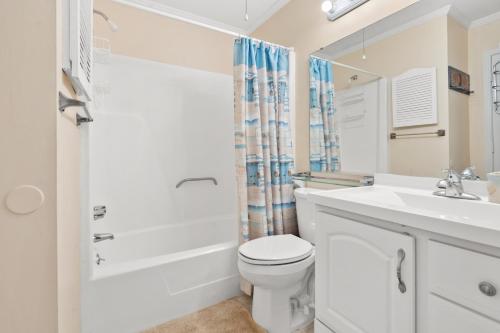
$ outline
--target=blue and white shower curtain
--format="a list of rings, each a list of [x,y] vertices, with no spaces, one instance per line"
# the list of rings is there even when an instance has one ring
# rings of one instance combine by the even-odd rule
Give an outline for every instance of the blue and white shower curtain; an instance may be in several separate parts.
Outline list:
[[[292,173],[294,163],[290,123],[289,96],[289,50],[247,38],[238,38],[234,44],[235,134],[236,165],[239,202],[241,237],[242,242],[259,237],[287,233],[298,234],[293,188]]]
[[[309,62],[310,84],[310,165],[310,170],[317,172],[331,172],[340,170],[339,147],[339,139],[335,129],[334,118],[335,113],[332,64],[328,61],[313,57],[310,57]]]

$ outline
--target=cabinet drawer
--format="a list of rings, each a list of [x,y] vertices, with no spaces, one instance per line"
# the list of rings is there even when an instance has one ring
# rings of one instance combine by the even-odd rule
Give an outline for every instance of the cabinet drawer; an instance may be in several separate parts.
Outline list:
[[[429,300],[429,326],[428,333],[496,333],[500,332],[500,323],[487,318],[453,303],[447,301],[437,296],[430,295]]]
[[[432,241],[430,241],[428,254],[429,262],[429,288],[431,292],[486,315],[493,319],[500,320],[500,258],[487,255]],[[480,290],[479,285],[483,282],[489,283],[495,288],[497,293],[493,296],[489,296],[485,294]]]

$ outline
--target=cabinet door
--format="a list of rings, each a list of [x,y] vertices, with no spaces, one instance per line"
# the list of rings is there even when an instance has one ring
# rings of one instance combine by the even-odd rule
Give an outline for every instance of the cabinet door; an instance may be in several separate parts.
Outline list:
[[[316,239],[316,307],[318,319],[338,333],[413,333],[415,329],[415,259],[414,239],[410,236],[394,232],[342,218],[319,211],[316,215],[317,220]],[[401,289],[397,274],[399,266],[401,270],[401,280],[407,289]]]

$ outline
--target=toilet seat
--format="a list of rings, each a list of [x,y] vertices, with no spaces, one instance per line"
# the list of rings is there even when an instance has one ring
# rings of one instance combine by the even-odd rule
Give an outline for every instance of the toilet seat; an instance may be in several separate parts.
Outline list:
[[[259,238],[248,242],[240,246],[239,251],[239,258],[244,262],[255,265],[284,265],[298,262],[310,257],[313,252],[314,248],[312,244],[300,238],[293,235],[277,235],[275,236],[271,236]]]

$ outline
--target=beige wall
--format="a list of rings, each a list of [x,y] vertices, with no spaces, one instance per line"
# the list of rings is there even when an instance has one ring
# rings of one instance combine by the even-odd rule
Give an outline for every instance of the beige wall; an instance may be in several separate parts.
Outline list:
[[[392,128],[392,115],[389,111],[390,131],[395,131],[399,133],[409,133],[421,131],[434,131],[438,129],[444,129],[449,133],[447,69],[447,51],[446,47],[447,33],[447,16],[442,16],[383,39],[366,47],[367,60],[362,59],[360,50],[336,59],[337,61],[381,75],[390,79],[414,68],[425,67],[436,67],[437,75],[438,125],[402,128],[396,129]],[[441,170],[448,167],[449,159],[449,136],[441,137],[433,137],[407,138],[389,141],[390,158],[389,163],[389,171],[392,173],[417,176],[441,176]],[[391,105],[388,106],[391,112]]]
[[[309,136],[308,132],[309,124],[309,114],[308,103],[309,97],[308,56],[319,49],[379,20],[417,1],[415,0],[373,0],[368,2],[347,15],[333,22],[328,21],[325,15],[321,10],[319,1],[303,0],[292,0],[253,33],[255,37],[295,48],[296,54],[297,71],[296,76],[296,126],[297,140],[296,144],[297,154],[297,170],[309,170]]]
[[[1,158],[0,187],[0,259],[3,268],[0,277],[0,332],[19,333],[29,332],[46,333],[79,331],[79,240],[79,201],[77,196],[79,187],[69,189],[79,177],[78,171],[79,157],[74,145],[78,148],[78,131],[67,116],[62,117],[57,110],[57,90],[61,86],[59,25],[60,1],[0,1],[0,12],[5,14],[0,21],[0,31],[3,45],[0,54],[0,114],[0,154]],[[20,185],[35,185],[45,194],[45,202],[41,208],[27,215],[17,215],[8,210],[5,201],[9,192]]]
[[[109,0],[95,0],[94,7],[106,13],[119,27],[118,32],[111,32],[108,26],[102,18],[95,16],[94,27],[96,36],[108,38],[111,43],[112,53],[123,55],[166,63],[198,69],[232,75],[233,71],[233,36],[142,10],[129,6],[116,3]]]
[[[450,166],[456,170],[460,171],[471,165],[470,164],[469,135],[469,96],[449,89],[448,91],[449,107],[449,134],[450,156]],[[466,72],[468,71],[468,33],[466,28],[451,17],[448,17],[447,31],[447,42],[448,64],[453,67]]]
[[[0,332],[18,333],[33,332],[42,333],[79,332],[79,189],[78,185],[79,173],[79,132],[73,124],[74,112],[61,116],[57,110],[57,91],[62,87],[62,74],[60,70],[60,1],[0,1],[0,12],[4,14],[0,22],[0,33],[3,46],[0,55],[0,154],[1,158],[0,177],[0,259],[3,268],[0,274]],[[8,193],[20,185],[35,185],[45,194],[45,202],[41,208],[29,214],[17,215],[7,209],[6,200]]]
[[[57,78],[56,73],[56,1],[0,1],[1,14],[0,27],[2,46],[0,53],[0,160],[0,260],[2,267],[0,275],[0,331],[12,333],[37,332],[50,333],[57,332],[57,253],[56,202],[57,198],[56,183],[57,130],[56,93]],[[43,207],[30,215],[16,215],[7,210],[5,203],[8,192],[20,185],[33,184],[44,192],[46,200]]]
[[[500,48],[500,20],[469,29],[468,35],[469,47],[468,51],[469,67],[469,72],[471,76],[471,88],[475,93],[469,97],[469,113],[470,151],[471,163],[476,166],[479,175],[484,176],[486,172],[485,159],[486,154],[485,137],[485,117],[486,107],[484,104],[485,96],[485,92],[483,70],[485,53],[491,50]]]

